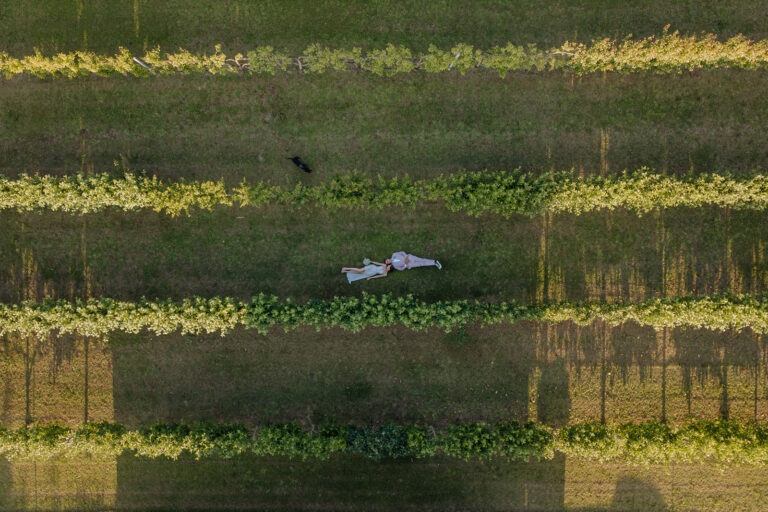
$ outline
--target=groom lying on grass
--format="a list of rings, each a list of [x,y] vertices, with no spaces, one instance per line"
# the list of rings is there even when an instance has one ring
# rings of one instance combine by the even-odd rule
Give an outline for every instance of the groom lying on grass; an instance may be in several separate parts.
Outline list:
[[[439,261],[435,260],[418,257],[403,251],[392,253],[391,260],[392,267],[400,271],[413,268],[427,266],[435,266],[440,270],[442,267]]]

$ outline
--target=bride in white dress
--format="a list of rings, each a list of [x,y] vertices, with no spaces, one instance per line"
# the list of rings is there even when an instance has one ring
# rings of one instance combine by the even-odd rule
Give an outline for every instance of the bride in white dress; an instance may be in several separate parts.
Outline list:
[[[372,261],[368,264],[361,268],[345,267],[340,270],[347,275],[348,282],[351,283],[358,280],[364,279],[368,280],[376,278],[385,277],[392,268],[391,259],[387,258],[384,263],[376,262]]]

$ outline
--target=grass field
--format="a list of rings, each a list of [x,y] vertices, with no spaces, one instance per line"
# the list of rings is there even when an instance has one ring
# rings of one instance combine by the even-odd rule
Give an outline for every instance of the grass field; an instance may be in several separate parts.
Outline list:
[[[0,47],[13,54],[29,54],[37,47],[44,51],[57,51],[86,48],[102,52],[114,52],[119,45],[137,49],[159,45],[170,50],[179,47],[199,51],[212,51],[214,44],[222,43],[225,49],[239,51],[266,44],[297,52],[316,42],[333,46],[379,47],[391,43],[408,45],[416,49],[426,49],[430,43],[445,47],[460,42],[488,46],[510,42],[517,44],[559,45],[566,40],[588,41],[593,38],[634,36],[643,37],[660,32],[666,24],[685,32],[712,32],[726,36],[743,33],[753,38],[768,38],[768,17],[759,0],[737,0],[671,3],[660,0],[645,0],[628,4],[622,2],[560,0],[542,5],[529,1],[477,0],[470,6],[458,0],[443,0],[426,3],[410,0],[394,3],[381,0],[354,2],[335,0],[260,1],[240,0],[224,3],[207,0],[191,3],[178,0],[155,2],[147,0],[78,0],[63,2],[52,0],[9,0],[0,11]]]
[[[91,343],[89,351],[89,417],[138,425],[157,420],[178,421],[211,418],[255,424],[266,421],[297,421],[306,425],[328,419],[363,424],[418,420],[435,423],[516,417],[556,424],[573,419],[598,418],[603,407],[609,422],[659,418],[664,406],[671,424],[685,420],[689,392],[692,417],[716,417],[726,408],[734,418],[752,418],[756,383],[760,419],[767,417],[765,361],[760,361],[758,380],[754,381],[754,355],[764,351],[763,340],[745,333],[735,338],[705,331],[669,330],[667,339],[647,329],[625,326],[607,330],[599,324],[585,329],[566,325],[545,329],[532,323],[511,327],[470,329],[447,335],[437,332],[418,333],[397,329],[369,329],[361,335],[304,330],[265,337],[238,330],[229,336],[161,337],[116,335],[108,346]],[[243,458],[232,461],[147,461],[125,456],[111,462],[84,461],[25,463],[0,462],[0,509],[228,509],[237,508],[283,510],[330,508],[335,510],[372,509],[443,510],[447,508],[494,510],[524,509],[569,510],[760,510],[765,506],[766,472],[761,468],[713,468],[705,466],[634,467],[615,464],[597,466],[559,457],[546,462],[516,463],[501,460],[468,463],[446,459],[411,462],[377,462],[341,457],[329,462],[304,462],[273,458]],[[74,425],[83,418],[85,363],[83,340],[64,340],[56,346],[39,345],[31,371],[34,420],[58,419]],[[6,398],[23,396],[25,346],[7,344],[2,357],[4,426],[23,423],[25,403]]]
[[[768,418],[764,339],[749,333],[725,334],[703,330],[675,329],[662,333],[632,325],[607,328],[599,323],[586,327],[563,325],[546,328],[529,322],[513,326],[471,327],[447,334],[434,329],[420,334],[404,329],[368,329],[359,335],[337,330],[318,333],[305,328],[285,334],[275,329],[268,337],[240,329],[223,338],[216,335],[150,337],[142,335],[114,334],[108,345],[90,340],[86,357],[84,340],[73,338],[26,344],[26,340],[9,341],[3,349],[2,424],[19,427],[29,415],[31,421],[61,421],[74,426],[83,420],[86,408],[89,419],[116,421],[134,428],[158,421],[194,421],[214,418],[251,425],[295,421],[307,426],[328,421],[361,425],[424,422],[438,426],[459,422],[496,421],[513,418],[562,426],[570,421],[600,420],[626,422],[664,418],[672,424],[681,424],[691,418],[729,417],[743,420]]]
[[[112,212],[76,217],[65,214],[0,214],[5,229],[0,234],[0,265],[5,271],[0,288],[0,299],[6,302],[18,301],[25,283],[32,283],[36,296],[51,295],[64,298],[93,294],[133,301],[143,296],[180,299],[194,295],[249,298],[261,291],[299,300],[368,293],[414,294],[426,300],[459,299],[576,300],[586,298],[622,298],[635,301],[658,295],[710,294],[729,290],[738,293],[762,293],[768,290],[768,264],[765,253],[768,235],[761,211],[726,212],[715,208],[673,209],[659,215],[638,216],[622,212],[507,219],[490,215],[475,219],[434,206],[422,206],[411,212],[326,211],[313,208],[218,209],[213,213],[174,218],[152,212],[129,214]],[[401,272],[370,282],[349,284],[339,271],[343,265],[360,265],[364,256],[380,261],[399,249],[440,260],[445,269],[430,268]],[[34,268],[34,274],[24,278],[25,260]]]
[[[662,75],[531,73],[404,74],[390,79],[352,72],[268,77],[198,76],[40,80],[27,77],[0,81],[0,170],[1,174],[147,171],[165,179],[265,180],[284,185],[318,183],[355,168],[370,176],[427,178],[459,170],[522,168],[536,173],[573,168],[582,174],[610,173],[647,166],[669,174],[727,171],[742,175],[768,167],[766,71],[719,70]],[[356,334],[340,330],[236,331],[225,337],[114,333],[108,341],[69,336],[41,340],[4,336],[0,345],[0,428],[49,421],[75,426],[85,419],[119,422],[133,428],[157,421],[231,420],[253,426],[293,420],[308,428],[326,420],[375,427],[391,422],[436,424],[514,419],[555,425],[592,420],[623,422],[663,419],[675,426],[694,418],[768,421],[768,357],[764,337],[745,332],[669,329],[659,332],[633,325],[548,326],[524,322],[483,328],[471,324],[452,332],[370,328]],[[301,301],[367,293],[413,294],[426,301],[456,299],[533,302],[591,299],[638,301],[651,297],[735,293],[768,294],[768,230],[763,212],[708,208],[675,208],[638,217],[625,211],[506,218],[449,213],[442,205],[422,205],[410,211],[331,211],[313,207],[222,208],[175,218],[150,212],[81,215],[0,213],[0,302],[107,296],[125,300],[226,296],[245,300],[261,291]],[[212,510],[766,510],[768,474],[762,467],[600,465],[558,455],[552,461],[364,460],[348,456],[320,462],[248,457],[227,461],[119,459],[0,463],[0,510]],[[83,49],[112,54],[119,47],[210,52],[218,42],[228,54],[266,44],[297,54],[310,43],[370,49],[400,43],[418,51],[465,42],[484,49],[509,42],[547,47],[594,38],[659,35],[666,24],[687,34],[713,32],[721,39],[740,33],[754,40],[768,38],[768,12],[758,0],[530,2],[493,0],[421,2],[306,0],[285,1],[11,0],[0,3],[0,50],[16,56]],[[384,258],[398,249],[439,259],[444,266],[396,273],[382,280],[348,284],[339,267]],[[300,154],[316,171],[303,175],[284,157]]]
[[[590,173],[635,169],[644,165],[668,172],[732,171],[739,174],[768,165],[768,151],[763,143],[768,127],[768,100],[762,92],[766,72],[722,70],[692,74],[656,76],[588,76],[574,80],[561,74],[513,74],[502,80],[495,73],[473,72],[463,77],[415,74],[386,79],[349,73],[299,77],[281,74],[273,78],[181,77],[151,79],[15,80],[0,82],[0,172],[11,176],[23,171],[62,174],[91,169],[101,172],[113,170],[113,162],[169,178],[223,179],[235,186],[243,178],[288,184],[328,179],[334,172],[358,169],[370,175],[428,177],[461,169],[511,169],[519,166],[536,172],[574,168]],[[285,157],[300,154],[316,171],[310,178],[300,176]]]
[[[112,462],[0,463],[1,510],[168,510],[180,508],[198,510],[267,509],[272,510],[357,510],[362,506],[369,510],[444,510],[448,508],[495,510],[552,510],[595,511],[641,510],[654,512],[702,509],[727,512],[732,510],[759,511],[766,507],[766,473],[758,468],[732,468],[721,471],[706,467],[676,466],[628,467],[616,464],[596,466],[561,459],[538,463],[514,463],[499,461],[473,464],[444,460],[406,464],[348,459],[326,462],[300,463],[278,459],[244,459],[226,462],[187,462],[183,464],[158,461],[142,461],[125,457]]]

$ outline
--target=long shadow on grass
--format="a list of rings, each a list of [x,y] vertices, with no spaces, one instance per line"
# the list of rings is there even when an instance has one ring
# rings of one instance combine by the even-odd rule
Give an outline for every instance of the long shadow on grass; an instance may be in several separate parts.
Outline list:
[[[12,498],[13,482],[10,469],[10,464],[5,457],[0,457],[0,510],[10,510],[12,507]]]
[[[666,340],[657,332],[630,323],[612,328],[600,323],[584,327],[568,324],[545,328],[550,334],[542,335],[542,327],[533,323],[484,327],[471,326],[446,334],[436,329],[416,333],[403,328],[369,329],[357,334],[336,330],[299,329],[286,333],[276,328],[267,337],[241,328],[225,336],[152,336],[115,334],[109,339],[113,362],[115,418],[131,427],[155,421],[191,421],[209,419],[258,425],[271,422],[297,421],[309,428],[324,421],[369,425],[421,422],[439,425],[471,421],[538,420],[558,426],[570,421],[601,420],[621,422],[657,419],[678,423],[691,417],[706,418],[725,417],[726,406],[729,416],[743,420],[765,418],[763,359],[766,353],[765,339],[747,331],[736,335],[703,330],[669,329]]]
[[[424,460],[372,461],[356,457],[337,457],[329,461],[293,461],[282,458],[244,458],[227,461],[147,461],[125,456],[118,460],[118,507],[157,509],[190,509],[307,510],[516,510],[528,507],[547,510],[562,508],[562,476],[551,471],[550,463],[524,463],[495,460],[484,462],[468,462],[440,457]]]
[[[675,353],[675,360],[684,369],[683,378],[683,391],[685,395],[688,414],[692,414],[692,398],[694,383],[703,386],[713,379],[717,384],[720,416],[726,420],[730,417],[735,398],[728,391],[735,386],[729,384],[729,376],[742,380],[751,388],[752,397],[736,397],[738,409],[753,412],[754,419],[758,418],[759,377],[766,352],[766,337],[756,335],[749,330],[737,331],[728,331],[720,333],[700,329],[694,330],[675,329],[673,338]]]
[[[404,329],[369,329],[357,335],[339,331],[319,333],[304,328],[285,334],[276,330],[264,337],[241,329],[224,338],[214,336],[146,338],[126,335],[113,335],[115,419],[131,426],[156,420],[191,421],[204,418],[258,424],[293,420],[306,426],[323,421],[369,425],[418,422],[441,426],[450,423],[509,419],[528,420],[529,384],[536,353],[530,331],[515,332],[469,327],[447,335],[436,330],[418,334]],[[145,508],[201,508],[377,510],[504,510],[528,507],[561,509],[564,496],[564,459],[525,463],[505,461],[468,462],[440,457],[426,460],[395,460],[375,462],[357,457],[336,457],[330,461],[305,461],[251,457],[228,461],[145,461],[126,456],[118,460],[118,506],[139,506]],[[561,390],[553,390],[554,404],[562,409]],[[555,372],[558,384],[563,371]]]
[[[253,424],[295,420],[307,427],[326,420],[363,425],[418,422],[435,424],[506,419],[535,420],[557,426],[589,418],[581,408],[576,415],[573,395],[605,378],[609,421],[628,421],[660,417],[660,386],[643,384],[653,380],[659,365],[658,333],[632,325],[610,328],[602,324],[585,327],[566,325],[549,328],[527,323],[516,326],[468,327],[447,335],[435,330],[420,334],[403,329],[368,329],[357,335],[336,330],[319,333],[306,329],[260,336],[240,329],[225,338],[214,336],[149,338],[138,335],[113,336],[115,420],[133,426],[157,420],[178,421],[212,419]],[[497,460],[485,463],[438,459],[373,462],[354,457],[337,457],[330,461],[294,461],[278,458],[246,458],[230,461],[147,461],[122,456],[118,462],[118,505],[145,508],[343,509],[420,510],[455,508],[471,510],[562,509],[565,501],[565,458],[559,454],[551,461],[520,463]],[[670,361],[696,368],[722,367],[722,353],[702,348],[700,357],[694,358],[695,345],[732,343],[731,372],[739,356],[751,361],[764,350],[757,337],[744,333],[741,340],[705,331],[670,332]],[[638,480],[620,480],[610,510],[638,509],[664,510],[665,504],[655,487]],[[695,397],[694,416],[714,417],[710,397]],[[679,384],[670,385],[671,409],[681,408]],[[539,376],[535,391],[529,388],[535,367]],[[535,415],[531,411],[529,397],[535,397]]]
[[[664,499],[661,495],[657,487],[653,484],[634,477],[623,477],[617,482],[612,502],[609,510],[614,511],[633,511],[662,512],[668,510]]]
[[[299,421],[307,427],[325,421],[366,425],[421,422],[440,426],[460,422],[535,419],[528,416],[530,374],[535,364],[535,347],[527,330],[482,329],[475,326],[448,334],[436,329],[415,333],[404,328],[368,329],[358,334],[337,330],[319,332],[304,328],[285,333],[275,328],[267,337],[248,330],[236,330],[223,338],[215,335],[146,337],[139,335],[114,334],[111,339],[114,367],[115,418],[132,426],[158,420],[174,421],[212,419],[257,425],[272,422]]]
[[[553,361],[540,362],[540,377],[537,388],[537,421],[555,427],[565,426],[569,421],[571,405],[570,400],[569,384],[570,380],[564,359],[560,358]],[[557,453],[553,459],[542,463],[546,468],[549,492],[543,494],[531,493],[528,504],[532,509],[555,510],[563,508],[565,500],[565,455]]]

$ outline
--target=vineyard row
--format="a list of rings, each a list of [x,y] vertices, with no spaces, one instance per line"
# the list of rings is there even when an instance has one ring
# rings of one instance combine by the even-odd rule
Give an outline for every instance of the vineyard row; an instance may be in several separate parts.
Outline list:
[[[409,296],[374,295],[363,293],[363,297],[336,297],[331,300],[310,300],[305,303],[297,303],[264,294],[254,297],[250,303],[227,298],[191,298],[182,302],[142,300],[138,302],[126,302],[103,298],[71,301],[47,299],[41,302],[26,301],[20,304],[0,304],[0,334],[46,336],[53,333],[75,333],[86,336],[105,336],[114,331],[139,333],[145,330],[156,335],[168,334],[179,331],[183,334],[219,333],[223,336],[238,326],[267,334],[272,327],[280,327],[287,331],[304,325],[318,329],[337,328],[357,332],[367,327],[385,327],[399,325],[415,330],[423,330],[434,327],[449,331],[453,328],[472,323],[487,325],[504,322],[533,321],[556,323],[571,321],[585,326],[600,318],[612,326],[631,321],[658,329],[669,327],[707,328],[719,330],[751,328],[757,333],[768,333],[768,296],[721,295],[709,297],[656,298],[637,303],[594,301],[583,302],[521,305],[515,302],[482,303],[463,300],[427,302]]]
[[[243,455],[278,456],[306,459],[324,459],[343,454],[359,454],[369,459],[396,458],[422,458],[441,455],[467,460],[503,457],[520,460],[553,458],[555,452],[601,462],[620,461],[636,464],[691,463],[713,462],[723,465],[768,464],[768,426],[759,424],[717,421],[694,421],[677,429],[655,421],[637,424],[605,425],[596,422],[576,424],[557,429],[534,423],[503,422],[491,425],[481,423],[454,425],[439,429],[418,425],[389,425],[379,428],[364,428],[340,425],[322,425],[307,433],[297,424],[276,424],[251,430],[242,425],[202,423],[192,425],[162,424],[131,431],[120,425],[107,423],[86,423],[75,429],[52,425],[36,426],[14,430],[0,429],[0,455],[12,460],[82,457],[112,458],[124,453],[150,458],[177,458],[182,457],[227,459]]]
[[[245,181],[228,190],[223,181],[171,182],[127,172],[118,178],[106,173],[58,177],[23,174],[14,179],[0,176],[0,209],[10,209],[22,212],[51,210],[83,215],[114,208],[126,211],[148,209],[176,216],[196,208],[210,211],[217,206],[315,205],[325,208],[411,208],[421,202],[442,202],[449,210],[478,216],[489,212],[509,217],[514,214],[536,216],[547,212],[577,214],[598,210],[623,208],[641,215],[657,209],[676,207],[726,206],[736,209],[766,209],[768,205],[768,176],[760,174],[739,178],[726,174],[703,174],[676,177],[656,174],[645,167],[636,171],[604,176],[592,175],[579,179],[572,170],[535,175],[521,170],[462,172],[425,180],[414,180],[404,177],[370,179],[357,172],[335,175],[331,180],[315,186],[297,185],[289,187],[260,182],[251,185]]]
[[[594,40],[589,44],[565,42],[561,47],[543,51],[534,45],[520,46],[509,44],[484,51],[462,43],[446,51],[431,45],[426,53],[417,53],[406,47],[393,45],[364,52],[361,48],[332,49],[316,44],[311,45],[298,56],[286,55],[269,46],[259,47],[245,54],[225,55],[217,44],[213,55],[196,55],[182,49],[178,52],[162,54],[158,47],[140,57],[121,47],[115,56],[107,56],[85,51],[62,53],[47,57],[36,51],[34,55],[16,58],[0,51],[0,73],[7,78],[27,73],[38,78],[87,76],[93,74],[106,76],[118,74],[140,76],[199,73],[216,75],[235,74],[270,74],[291,69],[303,73],[323,73],[330,70],[359,70],[386,77],[419,70],[431,73],[457,71],[463,74],[472,69],[482,68],[497,71],[503,79],[507,72],[521,70],[561,70],[581,75],[597,71],[670,73],[686,70],[719,68],[764,69],[768,66],[768,40],[752,41],[739,34],[721,43],[715,34],[681,36],[677,31],[670,33],[666,26],[662,35],[636,40],[628,38]]]

